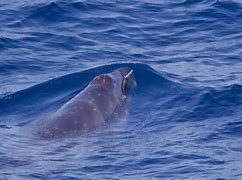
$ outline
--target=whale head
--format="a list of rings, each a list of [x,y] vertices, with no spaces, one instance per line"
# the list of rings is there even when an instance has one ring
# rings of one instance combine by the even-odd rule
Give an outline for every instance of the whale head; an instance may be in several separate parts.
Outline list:
[[[126,97],[130,91],[136,87],[136,82],[134,74],[134,70],[128,67],[121,67],[123,68],[119,68],[112,72],[107,74],[102,74],[98,76],[94,79],[92,83],[99,85],[104,88],[110,90],[108,91],[113,92],[118,99],[122,98],[126,98]]]

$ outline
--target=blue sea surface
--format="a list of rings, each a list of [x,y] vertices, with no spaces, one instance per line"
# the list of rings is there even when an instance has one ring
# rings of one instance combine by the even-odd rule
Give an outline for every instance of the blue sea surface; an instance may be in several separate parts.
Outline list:
[[[0,175],[1,180],[18,179],[167,179],[242,179],[242,1],[238,0],[121,0],[40,0],[36,1],[26,0],[1,0],[0,5]],[[89,132],[72,137],[57,138],[46,140],[36,137],[32,130],[36,120],[55,111],[78,93],[96,76],[126,66],[133,68],[138,87],[129,95],[127,104],[128,116]]]

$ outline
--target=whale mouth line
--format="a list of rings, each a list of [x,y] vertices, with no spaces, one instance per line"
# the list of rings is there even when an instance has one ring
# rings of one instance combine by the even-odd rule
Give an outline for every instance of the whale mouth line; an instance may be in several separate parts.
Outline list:
[[[123,77],[123,78],[121,86],[121,90],[124,97],[126,100],[126,96],[128,92],[127,84],[128,85],[129,78],[133,73],[133,69],[132,69],[124,76]]]

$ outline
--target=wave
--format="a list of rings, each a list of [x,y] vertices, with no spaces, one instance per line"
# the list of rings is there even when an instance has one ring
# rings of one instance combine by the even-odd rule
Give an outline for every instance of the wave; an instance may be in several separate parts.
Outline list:
[[[213,88],[204,88],[199,90],[192,100],[193,104],[193,106],[186,109],[190,109],[180,113],[181,114],[180,118],[177,119],[180,121],[196,121],[205,120],[211,118],[227,117],[236,115],[238,112],[238,107],[239,109],[242,105],[242,86],[237,84],[234,84],[221,88],[217,90]]]
[[[1,50],[5,50],[11,48],[9,49],[14,48],[15,48],[19,47],[18,42],[19,44],[18,40],[8,37],[0,37],[0,53],[1,51]]]
[[[70,22],[75,23],[79,21],[80,21],[80,17],[83,21],[87,18],[88,24],[93,23],[95,23],[94,19],[90,20],[88,18],[91,12],[94,16],[98,17],[102,10],[106,9],[106,10],[110,9],[113,4],[114,3],[88,2],[77,2],[73,1],[67,3],[63,1],[56,1],[54,2],[48,2],[36,4],[28,4],[19,8],[19,13],[23,15],[22,16],[23,18],[19,21],[17,21],[11,25],[16,26],[39,26],[51,24],[51,25],[56,24],[58,24],[66,22],[69,24]],[[105,19],[105,20],[107,24],[107,20],[111,20],[114,19],[110,17],[109,19]],[[98,21],[99,25],[103,21]],[[92,13],[95,12],[94,14]]]

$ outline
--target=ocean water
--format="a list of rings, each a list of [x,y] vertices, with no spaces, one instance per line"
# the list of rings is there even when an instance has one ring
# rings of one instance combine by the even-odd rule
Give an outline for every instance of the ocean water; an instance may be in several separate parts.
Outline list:
[[[121,179],[242,179],[242,48],[242,0],[179,0],[175,1],[165,0],[122,0],[41,0],[37,1],[23,0],[1,0],[0,6],[0,179]],[[40,117],[56,110],[78,93],[96,76],[126,66],[133,68],[137,83],[137,88],[128,98],[127,108],[129,112],[128,116],[89,132],[72,137],[59,138],[48,140],[39,139],[32,131],[32,126]]]

